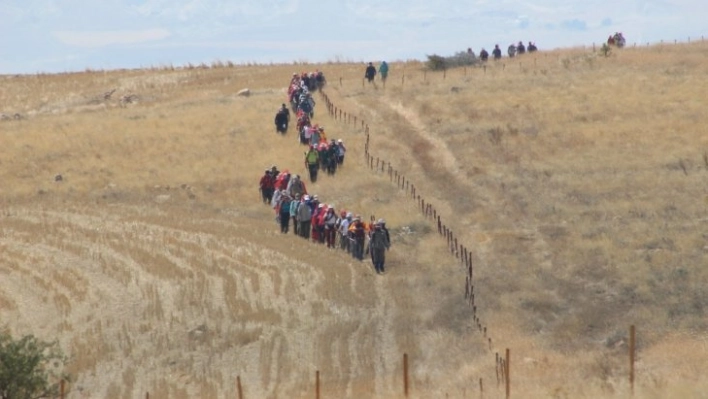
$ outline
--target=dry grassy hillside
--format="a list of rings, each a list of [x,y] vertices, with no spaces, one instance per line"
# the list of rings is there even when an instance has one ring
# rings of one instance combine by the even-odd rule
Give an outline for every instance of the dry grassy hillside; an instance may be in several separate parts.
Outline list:
[[[363,66],[344,64],[94,72],[0,78],[0,113],[23,115],[23,120],[0,121],[0,204],[0,327],[59,341],[72,358],[71,397],[134,398],[149,390],[152,397],[235,397],[235,377],[240,374],[247,398],[314,397],[314,371],[322,372],[323,397],[380,398],[401,397],[401,357],[405,351],[411,358],[412,397],[479,397],[478,379],[485,380],[485,397],[503,397],[495,382],[494,353],[508,346],[514,353],[512,393],[526,397],[627,397],[625,330],[634,323],[639,331],[638,392],[643,397],[703,397],[702,367],[708,358],[707,340],[708,166],[705,103],[708,46],[696,44],[624,50],[607,59],[579,50],[542,53],[480,68],[424,74],[420,64],[394,64],[387,87],[362,86]],[[331,120],[320,101],[315,118],[333,138],[343,138],[350,150],[343,170],[308,187],[336,206],[385,217],[395,236],[387,276],[376,276],[369,265],[278,232],[269,209],[260,203],[256,180],[271,163],[304,175],[301,150],[292,131],[284,138],[273,133],[272,114],[285,99],[284,88],[292,71],[323,69],[331,82],[326,92],[337,105],[369,122],[373,154],[391,162],[409,177],[474,253],[478,311],[495,342],[492,352],[474,327],[464,299],[464,272],[410,200],[384,177],[369,171],[362,165],[364,136],[359,128]],[[253,92],[249,98],[235,96],[245,86]],[[120,104],[119,98],[131,95],[138,101]]]

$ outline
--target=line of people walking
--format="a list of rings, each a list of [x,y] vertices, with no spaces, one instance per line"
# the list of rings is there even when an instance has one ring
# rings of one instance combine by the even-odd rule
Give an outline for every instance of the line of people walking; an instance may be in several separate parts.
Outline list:
[[[380,274],[385,272],[385,252],[391,247],[390,234],[384,219],[376,220],[372,217],[367,223],[360,215],[343,210],[337,212],[334,205],[321,202],[318,195],[309,195],[306,186],[299,175],[292,175],[286,170],[280,172],[275,165],[266,170],[260,181],[260,187],[263,203],[272,207],[275,213],[275,219],[283,234],[292,233],[314,243],[322,244],[331,249],[340,249],[350,254],[353,258],[363,261],[366,255],[370,256],[376,272]]]
[[[385,253],[391,246],[390,235],[384,219],[364,221],[360,215],[345,211],[336,212],[334,205],[321,202],[317,195],[310,195],[306,185],[300,175],[291,173],[287,169],[280,171],[275,164],[265,170],[259,181],[259,186],[263,203],[271,206],[275,213],[275,218],[283,234],[292,233],[307,240],[324,245],[331,249],[341,249],[362,262],[366,255],[370,256],[376,272],[380,274],[385,273]],[[311,122],[313,112],[306,112],[298,107],[296,111],[299,142],[308,146],[304,159],[311,183],[316,182],[318,171],[323,170],[332,175],[343,166],[346,150],[342,139],[328,141],[324,128]],[[285,124],[285,131],[290,118],[289,111],[284,103],[276,114],[276,128]],[[299,82],[299,77],[295,74],[290,83],[289,88],[299,87],[306,92],[307,86]]]
[[[507,53],[510,58],[526,53],[526,52],[531,53],[539,50],[534,42],[529,41],[526,47],[523,42],[519,40],[518,44],[510,44],[507,49]],[[502,50],[497,43],[492,51],[491,55],[494,60],[498,60],[502,58]],[[489,59],[490,55],[486,49],[482,48],[479,55],[481,61],[486,61]],[[468,54],[474,55],[472,48],[468,49]]]
[[[309,96],[309,88],[303,77],[308,75],[293,74],[289,86],[288,98],[293,99],[293,93],[300,93],[310,99],[305,102],[299,102],[297,106],[293,106],[296,114],[297,122],[298,139],[299,143],[308,147],[304,154],[304,162],[311,182],[316,182],[320,171],[324,171],[329,175],[334,175],[343,165],[347,149],[342,139],[328,141],[324,127],[312,123],[315,102]],[[275,122],[277,131],[285,135],[290,119],[290,111],[284,103],[276,113]],[[303,104],[309,104],[304,109]],[[322,73],[318,71],[317,77]]]

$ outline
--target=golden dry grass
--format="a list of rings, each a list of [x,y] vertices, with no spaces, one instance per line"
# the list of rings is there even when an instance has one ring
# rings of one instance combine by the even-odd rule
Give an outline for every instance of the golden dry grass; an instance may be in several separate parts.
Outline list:
[[[708,46],[698,44],[627,49],[607,59],[579,49],[536,54],[479,68],[424,73],[419,63],[393,64],[387,87],[361,86],[362,66],[345,64],[89,72],[75,74],[2,77],[1,113],[24,115],[23,121],[0,121],[0,198],[1,204],[0,317],[10,331],[58,339],[72,357],[72,397],[170,397],[235,397],[235,376],[240,374],[248,397],[313,397],[314,370],[322,370],[324,397],[401,397],[401,353],[410,354],[413,397],[479,397],[478,380],[483,377],[486,396],[501,397],[494,373],[494,352],[512,348],[513,393],[527,397],[628,397],[625,331],[631,323],[638,327],[637,393],[642,397],[705,397],[701,366],[706,362],[707,255],[705,226],[708,197],[704,187],[708,172],[705,100]],[[292,71],[323,69],[330,80],[327,92],[336,105],[366,120],[373,130],[371,152],[405,173],[474,255],[478,311],[495,344],[490,352],[462,298],[464,273],[411,201],[383,176],[367,171],[362,164],[364,136],[359,128],[329,119],[320,100],[315,116],[333,138],[343,138],[350,149],[345,168],[309,188],[338,207],[385,216],[395,235],[387,276],[378,278],[368,266],[276,232],[270,209],[260,204],[256,183],[264,167],[273,164],[304,175],[300,151],[293,134],[275,136],[271,116],[284,98],[284,86]],[[136,94],[138,103],[119,105],[119,97]],[[245,86],[254,93],[248,99],[235,96]]]

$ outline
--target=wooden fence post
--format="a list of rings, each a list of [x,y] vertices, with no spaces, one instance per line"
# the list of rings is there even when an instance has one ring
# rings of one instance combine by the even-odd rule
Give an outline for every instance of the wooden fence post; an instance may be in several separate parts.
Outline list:
[[[482,378],[479,378],[480,397],[481,398],[483,398],[484,395],[483,380]]]
[[[237,389],[238,399],[243,399],[243,393],[240,376],[237,376]]]
[[[64,379],[63,378],[60,382],[60,399],[64,399],[65,397],[65,383],[66,383]]]
[[[404,353],[403,358],[403,377],[404,393],[404,397],[408,398],[409,394],[409,390],[408,369],[408,357],[407,353]]]
[[[506,398],[509,399],[510,397],[510,349],[506,347],[505,365],[504,363],[505,369],[505,386]]]
[[[635,337],[635,325],[631,325],[629,333],[630,337],[629,338],[629,360],[630,364],[629,373],[630,386],[631,394],[634,395],[634,389],[635,371],[634,367],[635,361],[635,346],[636,342]]]
[[[315,397],[316,399],[320,399],[320,372],[318,369],[316,372],[316,386],[315,393],[316,393]]]
[[[499,371],[500,359],[499,354],[497,351],[495,354],[495,362],[496,364],[495,371],[497,383],[497,388],[499,388],[500,384],[500,375]]]
[[[151,398],[150,397],[150,396],[149,392],[146,392],[145,397],[147,399]]]

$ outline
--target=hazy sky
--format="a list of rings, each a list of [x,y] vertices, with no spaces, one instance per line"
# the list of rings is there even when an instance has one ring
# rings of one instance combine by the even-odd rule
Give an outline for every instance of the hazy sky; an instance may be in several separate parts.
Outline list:
[[[424,59],[426,54],[448,55],[471,46],[477,53],[483,46],[489,50],[498,42],[503,48],[519,40],[536,42],[540,50],[600,43],[617,30],[623,32],[629,44],[692,39],[699,40],[704,35],[708,14],[706,0],[555,0],[507,1],[503,0],[208,0],[0,0],[0,74],[77,71],[87,69],[113,69],[221,61],[269,63],[273,62],[345,60],[351,61]]]

